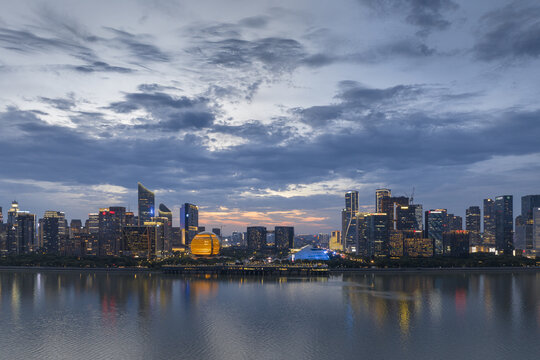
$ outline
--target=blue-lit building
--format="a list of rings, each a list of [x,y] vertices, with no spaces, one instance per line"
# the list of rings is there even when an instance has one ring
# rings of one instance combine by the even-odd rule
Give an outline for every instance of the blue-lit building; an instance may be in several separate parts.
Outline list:
[[[305,260],[320,261],[325,261],[329,260],[328,250],[320,248],[313,247],[312,245],[307,245],[303,247],[302,246],[301,250],[293,254],[289,255],[289,259],[293,261]]]
[[[192,240],[197,234],[200,230],[198,224],[198,208],[195,204],[185,203],[181,205],[180,214],[180,226],[182,234],[182,244],[188,246],[189,246]]]

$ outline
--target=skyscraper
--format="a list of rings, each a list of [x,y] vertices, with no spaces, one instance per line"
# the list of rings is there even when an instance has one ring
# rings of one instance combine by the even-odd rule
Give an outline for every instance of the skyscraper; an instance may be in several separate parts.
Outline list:
[[[3,216],[2,207],[0,207],[0,225],[3,224]]]
[[[28,253],[34,250],[35,244],[35,215],[30,213],[26,211],[18,211],[16,219],[15,242],[12,244],[11,249],[13,254],[23,254]]]
[[[198,216],[198,208],[196,205],[185,203],[181,206],[180,215],[180,225],[183,239],[182,244],[188,246],[190,245],[191,241],[199,231]]]
[[[520,229],[518,229],[518,224],[516,221],[516,232],[520,231],[522,235],[523,244],[522,249],[529,253],[530,253],[534,250],[533,239],[533,213],[534,209],[540,207],[540,195],[526,195],[521,198],[521,224],[519,225]]]
[[[436,209],[427,211],[425,216],[426,220],[426,237],[432,240],[433,246],[434,255],[442,255],[444,251],[443,250],[443,233],[447,230],[448,226],[447,219],[447,209]]]
[[[470,206],[466,211],[466,229],[470,234],[470,239],[471,245],[480,245],[481,243],[480,233],[481,229],[481,211],[479,206]]]
[[[537,257],[540,256],[540,207],[535,207],[532,212],[533,214],[533,249]]]
[[[145,222],[149,222],[154,215],[155,217],[155,197],[154,193],[146,188],[139,182],[138,185],[138,211],[139,225],[143,225]]]
[[[294,227],[286,226],[275,226],[275,247],[278,249],[289,249],[294,247]]]
[[[358,191],[348,191],[345,195],[345,209],[342,210],[342,237],[343,249],[344,251],[355,252],[357,251],[358,244],[356,224],[356,216],[358,212]]]
[[[341,237],[341,232],[339,231],[332,231],[329,245],[330,250],[335,250],[333,251],[339,250],[337,251],[342,250]]]
[[[484,213],[483,220],[484,224],[482,244],[485,246],[495,247],[495,235],[496,231],[495,214],[495,201],[489,198],[488,199],[484,199],[484,203],[483,207]]]
[[[266,227],[256,226],[251,227],[247,227],[247,244],[249,249],[259,250],[263,249],[266,245],[266,238],[267,232]]]
[[[423,212],[421,204],[412,204],[407,206],[400,206],[396,208],[396,226],[397,230],[423,230]]]
[[[470,236],[469,231],[465,230],[451,230],[443,233],[443,255],[447,256],[460,257],[466,256],[469,254]]]
[[[99,209],[99,223],[98,242],[99,256],[112,256],[121,254],[123,249],[122,238],[122,230],[125,225],[125,214],[126,210],[125,207],[111,207]]]
[[[385,212],[383,211],[382,210],[382,198],[387,197],[391,197],[391,190],[389,189],[384,188],[380,189],[376,189],[376,201],[375,212],[378,213]]]
[[[448,214],[448,231],[461,230],[463,230],[463,220],[461,216],[459,216],[452,214]]]
[[[52,254],[58,254],[60,250],[62,242],[66,240],[68,232],[65,225],[66,224],[65,215],[63,212],[49,210],[44,213],[43,218],[39,220],[39,246],[44,252]]]
[[[495,242],[497,250],[506,254],[510,254],[513,249],[513,195],[503,195],[495,198],[495,219],[496,225]]]
[[[373,213],[371,214],[367,214],[365,218],[366,220],[367,240],[369,251],[369,255],[373,257],[387,257],[389,254],[389,248],[388,244],[389,240],[389,234],[388,223],[386,214],[382,213]]]
[[[397,216],[398,208],[403,207],[409,207],[409,197],[399,196],[401,197],[385,197],[381,198],[381,209],[382,209],[381,213],[386,213],[388,222],[387,227],[390,230],[397,230]]]
[[[164,226],[164,236],[165,242],[164,247],[166,252],[172,251],[173,239],[173,232],[172,225],[173,213],[165,204],[161,203],[159,206],[159,210],[158,213],[160,218],[166,218],[167,220]]]

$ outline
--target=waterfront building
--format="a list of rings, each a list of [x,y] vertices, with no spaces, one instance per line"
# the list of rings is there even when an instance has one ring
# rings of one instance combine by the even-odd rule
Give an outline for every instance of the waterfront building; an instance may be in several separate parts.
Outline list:
[[[124,244],[124,251],[125,255],[137,258],[154,258],[156,255],[156,244],[163,238],[162,227],[151,225],[153,222],[146,222],[147,225],[139,226],[124,226],[122,230],[122,237]]]
[[[495,203],[493,199],[487,198],[489,199],[484,199],[483,204],[483,212],[484,210],[483,221],[484,225],[483,230],[482,245],[489,247],[495,247],[495,240],[496,226],[495,217],[496,219],[495,212]]]
[[[190,248],[192,255],[201,256],[214,256],[219,254],[220,250],[220,240],[218,236],[212,232],[203,232],[196,235],[193,239],[190,245]]]
[[[99,218],[98,239],[98,256],[111,256],[120,255],[123,249],[122,234],[122,230],[125,225],[125,214],[126,210],[125,207],[111,207],[100,209],[98,217]]]
[[[424,237],[424,233],[419,230],[402,230],[403,236],[403,240],[404,256],[416,258],[417,257],[429,257],[433,256],[433,243],[432,239]]]
[[[479,206],[470,206],[466,211],[466,230],[469,231],[471,245],[481,245],[481,239],[480,235],[481,229],[481,211]]]
[[[182,244],[188,246],[190,245],[191,241],[195,236],[199,232],[205,231],[199,228],[198,217],[198,208],[195,204],[185,203],[181,205],[180,214],[180,226],[182,233]]]
[[[426,234],[426,238],[431,239],[433,243],[434,255],[443,255],[443,233],[448,230],[447,213],[447,209],[435,209],[431,210],[425,212]]]
[[[345,195],[345,209],[342,210],[342,237],[343,251],[357,253],[358,244],[356,218],[358,211],[359,206],[358,203],[358,191],[348,191]]]
[[[29,253],[33,251],[35,246],[35,215],[30,213],[26,211],[18,211],[17,214],[16,221],[15,242],[12,246],[12,253],[17,254],[24,254]]]
[[[337,231],[332,231],[331,234],[329,245],[329,249],[333,251],[341,251],[343,248],[341,242],[341,231],[335,230]]]
[[[312,245],[306,245],[299,250],[299,251],[289,255],[289,259],[293,261],[301,260],[322,261],[328,261],[329,259],[328,251],[324,249],[315,247]]]
[[[91,234],[98,234],[99,232],[99,214],[97,213],[90,213],[89,215],[88,213],[88,218],[85,222],[85,227],[87,232]]]
[[[370,244],[368,238],[368,226],[367,217],[370,213],[359,212],[356,216],[355,223],[356,230],[357,248],[356,254],[362,257],[369,257],[371,253]]]
[[[155,193],[144,187],[139,181],[138,186],[138,224],[143,226],[144,222],[151,221],[151,218],[155,216]]]
[[[511,254],[513,249],[513,195],[503,195],[495,198],[495,221],[496,225],[495,242],[497,251],[507,254]]]
[[[266,247],[266,241],[267,231],[266,227],[258,226],[254,226],[250,227],[247,227],[247,245],[249,249],[260,250]]]
[[[383,189],[378,189],[376,190],[375,199],[375,213],[379,213],[384,212],[382,209],[382,199],[387,197],[391,197],[391,191],[390,189],[382,188]]]
[[[470,239],[470,235],[469,231],[465,230],[451,230],[443,233],[443,255],[447,256],[460,257],[467,256],[469,253]]]
[[[276,249],[290,249],[294,247],[294,227],[286,226],[276,226],[274,234],[275,234],[275,241],[274,241]]]
[[[148,226],[156,228],[154,232],[155,236],[154,243],[155,241],[155,255],[159,257],[163,257],[169,254],[172,250],[172,245],[170,241],[171,234],[172,232],[172,228],[169,224],[169,219],[166,217],[152,217],[150,222],[145,222],[143,226]]]

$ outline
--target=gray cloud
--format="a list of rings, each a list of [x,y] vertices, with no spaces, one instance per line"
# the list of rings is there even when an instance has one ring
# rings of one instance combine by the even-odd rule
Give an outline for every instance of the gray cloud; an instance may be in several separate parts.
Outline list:
[[[150,37],[146,35],[138,35],[122,30],[110,27],[106,27],[106,29],[116,35],[112,40],[124,46],[128,49],[132,56],[136,57],[139,61],[148,62],[146,61],[155,62],[165,62],[170,60],[169,56],[155,45],[149,43]]]
[[[536,5],[530,6],[525,5],[521,2],[518,2],[490,12],[483,17],[482,22],[482,34],[474,48],[475,53],[479,59],[488,61],[508,58],[537,57],[540,55],[540,23],[537,21],[540,16],[540,6]]]

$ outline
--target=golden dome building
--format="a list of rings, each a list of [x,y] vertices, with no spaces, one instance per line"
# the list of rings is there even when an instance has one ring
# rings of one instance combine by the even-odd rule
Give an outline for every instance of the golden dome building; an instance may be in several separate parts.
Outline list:
[[[217,235],[211,232],[201,232],[195,236],[191,242],[190,246],[192,255],[201,256],[211,256],[218,255],[220,250],[220,243],[219,239]]]

